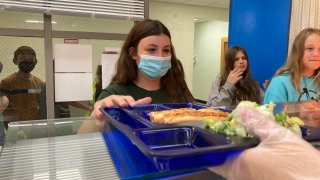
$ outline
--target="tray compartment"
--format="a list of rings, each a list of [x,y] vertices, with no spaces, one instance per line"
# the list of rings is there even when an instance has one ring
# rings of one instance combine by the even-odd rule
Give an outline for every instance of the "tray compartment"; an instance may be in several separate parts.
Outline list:
[[[164,106],[161,104],[150,104],[146,105],[139,105],[135,107],[127,107],[127,109],[136,113],[147,111],[157,111],[171,109],[168,107]]]
[[[191,128],[170,128],[168,129],[163,129],[145,130],[137,131],[136,130],[135,135],[151,149],[154,150],[179,149],[194,149],[204,147],[208,147],[213,146],[217,144],[225,144],[228,142],[226,141],[217,141],[213,142],[208,139],[209,138],[205,136],[199,132],[193,132],[195,131]]]
[[[208,106],[204,105],[197,104],[191,103],[169,103],[165,104],[162,104],[162,105],[171,109],[186,108],[192,108],[197,110],[200,109],[204,108],[208,108]]]
[[[228,150],[230,151],[236,149],[227,138],[219,135],[207,132],[199,128],[186,126],[184,127],[176,127],[154,128],[135,130],[133,140],[140,150],[146,154],[149,158],[153,160],[159,170],[164,171],[188,168],[195,168],[208,166],[219,165],[223,163],[229,154]]]
[[[147,128],[152,126],[151,122],[148,122],[144,120],[141,120],[141,117],[140,117],[124,108],[117,107],[113,108],[105,108],[107,107],[99,109],[105,114],[105,115],[108,119],[114,123],[116,123],[116,126],[120,124],[119,123],[132,129],[134,129]]]
[[[320,128],[318,128],[307,126],[302,126],[304,127],[300,127],[302,132],[303,139],[305,139],[305,140],[310,142],[312,144],[315,142],[319,143],[320,139]]]
[[[150,104],[146,105],[141,105],[134,107],[128,107],[127,109],[133,113],[140,117],[140,119],[139,120],[146,124],[150,124],[150,126],[155,126],[159,127],[168,126],[172,126],[172,124],[156,123],[152,122],[149,116],[149,114],[150,112],[166,110],[170,110],[172,108],[165,106],[164,106],[161,104]]]
[[[162,172],[176,170],[188,169],[203,168],[219,165],[223,164],[228,156],[234,152],[214,152],[216,153],[201,154],[197,154],[192,156],[182,157],[166,158],[168,157],[154,157],[153,160],[155,164],[157,169]]]
[[[225,112],[231,112],[231,110],[229,109],[222,108],[209,106],[201,104],[189,103],[171,103],[166,104],[162,104],[162,105],[171,109],[184,108],[192,108],[198,110],[198,109],[209,108],[219,110]]]
[[[150,112],[164,110],[176,109],[183,108],[192,108],[197,110],[205,108],[210,108],[218,110],[225,112],[232,112],[229,110],[220,108],[210,107],[209,107],[205,105],[190,103],[166,103],[168,104],[162,104],[157,106],[159,107],[152,109],[154,108],[147,108],[147,110],[143,110],[138,113],[139,116],[143,117],[143,120],[152,123],[153,126],[161,127],[174,126],[194,126],[199,127],[204,129],[205,128],[205,124],[201,121],[188,122],[178,123],[160,123],[152,122],[149,115]]]
[[[143,122],[144,121],[148,122],[146,123],[151,123],[151,121],[148,114],[151,112],[156,111],[168,110],[171,108],[162,105],[160,104],[151,104],[147,105],[140,105],[132,108],[128,108],[128,110],[132,111],[134,113],[139,116],[144,118]]]

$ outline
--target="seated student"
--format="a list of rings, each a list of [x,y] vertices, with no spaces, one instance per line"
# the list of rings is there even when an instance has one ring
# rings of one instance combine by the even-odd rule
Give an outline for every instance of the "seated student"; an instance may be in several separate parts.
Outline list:
[[[244,48],[239,46],[231,46],[227,51],[225,57],[225,63],[224,68],[220,74],[218,78],[212,85],[208,100],[207,105],[214,106],[236,106],[240,101],[245,100],[254,101],[258,103],[262,102],[264,94],[263,90],[260,89],[258,84],[252,77],[250,70],[249,61],[248,56]]]
[[[267,87],[266,94],[264,99],[264,103],[268,103],[271,101],[275,103],[290,102],[299,101],[303,101],[311,99],[320,99],[320,67],[320,30],[315,28],[306,28],[298,34],[293,43],[291,52],[287,59],[286,64],[278,70]]]
[[[32,120],[39,119],[39,93],[42,86],[44,82],[37,77],[31,74],[31,72],[34,68],[37,63],[36,53],[31,47],[25,46],[20,46],[14,53],[13,63],[19,67],[19,71],[12,74],[1,81],[0,87],[3,92],[3,94],[7,96],[9,100],[9,106],[8,110],[12,110],[14,118],[13,121],[21,120]],[[6,113],[9,113],[7,110],[3,112],[5,116],[13,116]],[[8,122],[5,122],[5,126],[7,127]]]
[[[168,29],[160,21],[148,19],[138,23],[132,28],[125,41],[121,51],[117,67],[117,72],[108,87],[102,91],[99,98],[100,100],[95,103],[92,116],[98,117],[103,116],[99,109],[102,106],[112,107],[117,105],[122,106],[135,106],[141,103],[155,103],[194,102],[194,98],[188,88],[182,71],[175,54],[171,40],[171,36]]]

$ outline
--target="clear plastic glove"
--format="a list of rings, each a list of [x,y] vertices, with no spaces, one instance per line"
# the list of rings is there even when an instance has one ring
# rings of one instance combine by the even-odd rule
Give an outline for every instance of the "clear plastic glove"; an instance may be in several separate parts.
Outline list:
[[[94,105],[94,109],[91,115],[92,116],[96,118],[102,118],[103,116],[102,112],[100,110],[101,107],[107,107],[111,108],[115,106],[119,106],[123,107],[128,106],[134,107],[138,105],[144,104],[148,104],[152,102],[152,99],[149,97],[137,100],[134,100],[134,98],[130,96],[116,95],[111,95],[101,100],[96,102]]]
[[[320,179],[320,151],[316,149],[311,145],[292,132],[281,126],[256,110],[248,107],[245,107],[234,110],[234,115],[238,121],[245,126],[248,130],[250,132],[261,140],[261,142],[257,147],[245,150],[241,153],[229,158],[223,165],[210,168],[213,171],[229,179],[241,179],[245,180],[256,179],[270,179],[274,180],[293,179]]]

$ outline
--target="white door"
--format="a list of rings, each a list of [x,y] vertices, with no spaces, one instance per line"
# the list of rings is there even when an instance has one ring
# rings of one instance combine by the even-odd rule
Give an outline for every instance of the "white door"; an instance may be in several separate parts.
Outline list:
[[[228,22],[211,20],[210,21],[198,22],[195,23],[194,52],[193,75],[193,84],[192,91],[195,98],[200,100],[207,101],[208,97],[211,87],[212,83],[217,77],[220,72],[221,50],[221,38],[228,36]]]

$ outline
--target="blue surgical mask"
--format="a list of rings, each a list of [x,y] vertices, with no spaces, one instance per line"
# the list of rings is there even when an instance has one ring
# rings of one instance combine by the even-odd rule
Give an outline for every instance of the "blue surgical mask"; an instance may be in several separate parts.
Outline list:
[[[171,67],[171,56],[165,57],[154,56],[144,55],[140,55],[141,58],[139,63],[138,68],[144,75],[150,79],[154,79],[152,80],[158,79],[165,75],[167,72]]]

